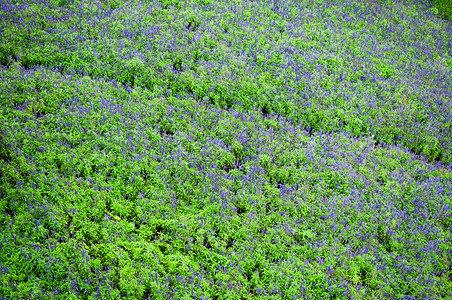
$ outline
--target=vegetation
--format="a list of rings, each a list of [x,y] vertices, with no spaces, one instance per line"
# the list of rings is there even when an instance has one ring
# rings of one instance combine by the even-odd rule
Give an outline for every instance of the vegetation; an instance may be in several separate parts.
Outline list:
[[[186,0],[106,1],[82,0],[20,1],[0,0],[0,294],[2,299],[443,299],[452,296],[452,134],[452,38],[450,21],[439,19],[427,3],[402,1],[301,1]]]

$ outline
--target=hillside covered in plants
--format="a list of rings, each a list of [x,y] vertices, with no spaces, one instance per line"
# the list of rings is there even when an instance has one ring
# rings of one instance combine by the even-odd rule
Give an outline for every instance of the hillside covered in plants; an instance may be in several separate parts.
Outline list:
[[[138,1],[53,0],[0,0],[0,299],[445,299],[452,296],[452,23],[439,17],[426,1],[236,0],[142,0]]]

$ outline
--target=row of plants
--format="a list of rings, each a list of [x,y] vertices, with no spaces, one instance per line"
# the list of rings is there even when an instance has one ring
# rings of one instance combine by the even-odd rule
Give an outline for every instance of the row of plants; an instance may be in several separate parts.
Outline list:
[[[316,299],[358,299],[445,298],[452,295],[450,238],[452,233],[450,143],[450,56],[450,26],[433,15],[424,3],[385,3],[308,1],[107,1],[19,1],[15,3],[1,0],[0,43],[0,179],[0,294],[3,298],[60,299]]]

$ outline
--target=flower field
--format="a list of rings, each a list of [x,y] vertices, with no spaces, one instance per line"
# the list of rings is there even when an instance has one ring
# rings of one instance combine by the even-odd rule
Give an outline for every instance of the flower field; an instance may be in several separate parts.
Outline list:
[[[357,0],[343,1],[321,0],[143,0],[137,1],[101,0],[0,0],[0,299],[361,299],[446,299],[452,296],[452,25],[424,0]]]

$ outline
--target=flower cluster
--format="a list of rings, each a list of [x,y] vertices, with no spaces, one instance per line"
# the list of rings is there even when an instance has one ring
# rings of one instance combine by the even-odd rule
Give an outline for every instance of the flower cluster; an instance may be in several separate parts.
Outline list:
[[[0,202],[0,299],[300,299],[451,298],[451,249],[452,225],[451,77],[450,28],[423,4],[310,1],[138,1],[50,0],[45,2],[0,0]]]

